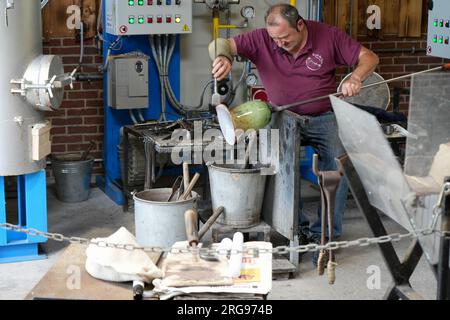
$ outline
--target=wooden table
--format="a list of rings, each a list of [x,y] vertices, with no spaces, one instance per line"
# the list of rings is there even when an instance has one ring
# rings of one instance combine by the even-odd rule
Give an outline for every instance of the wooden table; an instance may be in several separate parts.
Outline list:
[[[118,283],[99,280],[89,275],[85,269],[86,253],[86,246],[77,244],[71,244],[62,254],[57,261],[39,282],[30,292],[25,299],[61,299],[104,300],[132,300],[133,296],[131,283]]]
[[[88,274],[85,269],[86,253],[86,246],[75,244],[71,244],[62,254],[57,261],[25,298],[26,300],[41,299],[74,300],[133,300],[132,286],[131,282],[125,283],[119,283],[104,281],[95,278]],[[176,297],[175,300],[184,299],[211,299],[215,300],[220,299],[253,299],[260,300],[265,299],[265,295],[245,294],[216,294],[205,293],[201,294],[185,295]],[[160,253],[150,257],[155,264],[159,259]]]

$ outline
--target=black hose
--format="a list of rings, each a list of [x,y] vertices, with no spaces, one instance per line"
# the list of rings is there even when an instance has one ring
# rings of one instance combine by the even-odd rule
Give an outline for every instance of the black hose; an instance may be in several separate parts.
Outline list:
[[[78,81],[102,81],[103,79],[103,74],[99,73],[87,74],[81,74],[77,73],[76,75],[75,73],[75,80]]]

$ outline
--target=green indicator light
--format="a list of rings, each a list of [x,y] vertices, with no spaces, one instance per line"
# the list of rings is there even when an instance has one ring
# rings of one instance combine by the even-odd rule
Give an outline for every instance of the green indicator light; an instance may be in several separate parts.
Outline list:
[[[134,4],[134,0],[129,0],[128,2],[129,6],[133,6]]]
[[[443,39],[441,37],[439,40],[440,45],[441,44],[443,43]]]
[[[433,25],[434,23],[434,27],[437,27],[438,26],[438,22],[436,21],[434,21]]]
[[[134,24],[135,22],[135,21],[134,17],[130,17],[129,20],[129,24]]]
[[[144,22],[144,18],[139,18],[138,21],[139,24],[143,24]]]
[[[143,0],[139,0],[138,3],[139,6],[143,6],[144,5],[144,1]]]
[[[436,43],[437,43],[437,38],[435,38],[437,37],[433,38],[433,42]]]

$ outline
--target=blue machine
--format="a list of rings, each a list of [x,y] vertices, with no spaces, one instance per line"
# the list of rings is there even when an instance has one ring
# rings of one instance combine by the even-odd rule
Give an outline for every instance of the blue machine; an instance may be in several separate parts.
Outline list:
[[[148,91],[148,101],[147,106],[141,104],[133,106],[133,98],[129,103],[114,105],[108,102],[109,88],[108,80],[112,81],[112,74],[108,79],[108,69],[105,68],[104,86],[105,116],[104,139],[104,166],[105,176],[98,178],[97,182],[107,195],[118,204],[123,205],[125,200],[121,190],[121,169],[118,151],[118,146],[120,142],[120,133],[123,126],[133,124],[132,109],[139,108],[139,114],[146,120],[159,120],[164,109],[164,120],[174,120],[182,116],[171,107],[161,95],[160,77],[150,44],[149,35],[165,35],[165,40],[169,41],[167,35],[171,35],[171,40],[176,38],[168,69],[168,74],[163,76],[168,77],[174,97],[179,101],[180,91],[180,43],[179,34],[188,34],[192,32],[192,0],[178,0],[156,1],[132,0],[125,1],[117,0],[103,1],[103,2],[103,23],[104,37],[103,48],[105,65],[109,64],[109,57],[138,52],[149,57],[148,64],[148,90],[142,88],[143,83],[139,82],[141,91]],[[117,84],[120,80],[120,76],[116,77],[114,97],[136,89],[132,84],[123,78],[122,84],[129,87],[117,89]]]
[[[47,233],[47,216],[46,193],[46,177],[45,170],[41,170],[37,172],[21,176],[17,176],[17,223],[13,223],[25,229],[33,228]],[[46,237],[35,236],[3,229],[0,229],[0,263],[5,263],[27,261],[32,260],[45,259],[46,255],[38,253],[38,245],[47,241]],[[0,224],[7,222],[6,211],[7,206],[6,199],[4,177],[0,177]]]
[[[97,183],[112,200],[120,205],[124,205],[124,200],[122,192],[120,188],[121,171],[118,150],[118,146],[120,142],[120,131],[123,126],[133,124],[129,110],[121,110],[113,109],[107,104],[108,90],[106,73],[104,83],[104,99],[105,103],[104,112],[105,116],[104,139],[104,149],[103,153],[104,161],[104,177],[98,176]],[[154,60],[150,57],[149,62],[149,93],[148,108],[142,109],[142,113],[146,120],[158,120],[161,113],[161,100],[159,76],[157,72],[157,68]],[[139,51],[149,56],[152,57],[148,36],[134,35],[136,36],[123,36],[118,44],[121,49],[111,50],[114,56],[125,53]],[[177,41],[169,69],[169,77],[174,93],[178,98],[180,94],[180,48],[179,38],[177,35]],[[104,58],[106,61],[106,54],[110,45],[118,38],[116,36],[105,34],[104,39]],[[166,101],[166,115],[168,120],[173,120],[180,117],[174,109]]]

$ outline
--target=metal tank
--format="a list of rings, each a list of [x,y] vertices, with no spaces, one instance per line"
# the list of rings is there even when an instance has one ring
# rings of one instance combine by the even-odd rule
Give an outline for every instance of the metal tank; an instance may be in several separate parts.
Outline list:
[[[49,138],[50,124],[45,121],[43,111],[50,111],[59,107],[63,96],[63,83],[60,78],[63,73],[62,61],[58,56],[42,55],[42,31],[40,1],[32,0],[5,0],[0,3],[0,33],[2,37],[0,44],[0,60],[2,64],[0,75],[0,176],[10,176],[27,174],[35,172],[45,168],[45,156],[50,153],[50,143]]]

